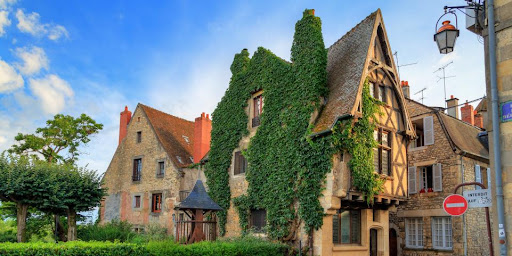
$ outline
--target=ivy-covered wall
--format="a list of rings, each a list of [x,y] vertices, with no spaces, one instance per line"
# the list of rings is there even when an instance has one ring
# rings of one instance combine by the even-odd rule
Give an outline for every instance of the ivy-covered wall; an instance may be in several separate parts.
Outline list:
[[[294,39],[291,51],[291,63],[281,59],[268,50],[260,47],[250,59],[246,49],[236,55],[231,66],[232,76],[228,89],[213,114],[211,147],[208,164],[205,172],[211,198],[226,210],[218,214],[221,234],[225,234],[226,212],[230,206],[229,170],[234,150],[238,147],[240,140],[249,133],[247,127],[249,120],[245,110],[252,93],[263,89],[264,107],[261,117],[261,123],[244,154],[250,164],[245,176],[249,184],[247,194],[232,199],[237,209],[242,230],[246,231],[248,227],[250,209],[267,209],[267,233],[272,238],[285,241],[294,239],[302,223],[307,232],[321,227],[324,211],[319,201],[326,174],[331,168],[333,154],[339,150],[348,150],[349,145],[344,143],[341,135],[354,141],[362,136],[368,140],[361,147],[374,146],[373,129],[370,124],[362,123],[359,130],[344,129],[335,136],[329,135],[311,139],[312,115],[319,110],[323,97],[327,96],[327,52],[323,41],[320,18],[314,16],[312,10],[305,10],[302,19],[296,23]],[[357,156],[351,167],[359,170],[368,186],[358,185],[358,187],[371,193],[379,190],[377,177],[373,176],[373,169],[368,169],[368,158],[364,164],[358,164]],[[373,157],[371,147],[367,151],[357,150],[348,152],[362,152],[361,157]],[[369,121],[375,107],[373,101],[369,100],[370,111],[365,120]],[[356,136],[349,135],[365,129],[372,129]]]

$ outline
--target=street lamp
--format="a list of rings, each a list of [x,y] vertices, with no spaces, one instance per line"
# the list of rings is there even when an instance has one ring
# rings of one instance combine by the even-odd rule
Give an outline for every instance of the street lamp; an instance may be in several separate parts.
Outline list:
[[[437,44],[441,54],[445,54],[449,53],[453,51],[456,40],[459,35],[459,31],[457,28],[457,16],[452,12],[448,12],[440,17],[436,25],[436,33],[434,36],[434,40]],[[439,21],[442,17],[449,13],[455,15],[456,26],[452,25],[449,20],[442,21],[442,25],[438,30],[437,27]]]

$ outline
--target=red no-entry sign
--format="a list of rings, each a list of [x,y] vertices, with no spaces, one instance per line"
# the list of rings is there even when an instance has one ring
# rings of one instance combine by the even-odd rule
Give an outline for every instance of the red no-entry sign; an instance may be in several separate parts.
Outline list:
[[[459,216],[465,213],[468,208],[468,203],[466,199],[462,196],[457,194],[453,194],[447,197],[446,197],[443,203],[443,207],[446,213],[447,213],[453,216]]]

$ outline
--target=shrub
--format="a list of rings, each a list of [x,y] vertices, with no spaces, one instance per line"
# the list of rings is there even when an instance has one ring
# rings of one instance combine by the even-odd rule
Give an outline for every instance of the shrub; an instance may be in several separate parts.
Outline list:
[[[128,222],[124,221],[113,220],[113,221],[104,225],[91,225],[91,224],[79,226],[78,231],[78,239],[84,241],[108,241],[112,242],[117,241],[124,242],[132,240],[136,235],[136,233],[132,231],[132,226]]]
[[[98,242],[90,242],[75,241],[71,242],[54,244],[56,243],[6,243],[0,244],[0,255],[5,256],[51,256],[55,255],[70,256],[137,256],[148,255],[147,250],[143,247],[137,245],[124,243]]]
[[[162,256],[166,255],[181,256],[229,256],[233,255],[242,256],[258,256],[289,255],[289,247],[283,244],[265,241],[260,239],[250,238],[227,240],[212,242],[202,242],[189,245],[181,245],[171,241],[153,241],[146,244],[140,244],[112,242],[100,242],[94,241],[90,242],[76,241],[64,243],[6,243],[0,244],[0,255],[5,256],[48,256],[52,255],[71,256],[143,256]]]

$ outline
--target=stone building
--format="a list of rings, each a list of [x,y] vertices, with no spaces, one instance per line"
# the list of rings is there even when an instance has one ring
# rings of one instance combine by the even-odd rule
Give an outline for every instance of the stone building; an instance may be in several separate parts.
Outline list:
[[[324,214],[322,228],[314,231],[312,239],[313,253],[317,255],[389,255],[390,250],[394,250],[396,256],[396,248],[389,247],[391,237],[389,223],[390,212],[396,211],[396,206],[405,201],[408,195],[406,146],[415,135],[408,117],[405,100],[398,82],[398,75],[382,18],[381,10],[377,10],[362,21],[336,42],[328,48],[327,74],[329,91],[321,110],[313,114],[310,122],[313,127],[313,139],[330,134],[339,121],[349,118],[361,118],[362,91],[365,81],[369,82],[371,95],[384,103],[380,108],[383,114],[377,119],[377,129],[373,133],[379,145],[375,150],[375,170],[385,182],[383,191],[375,197],[373,206],[365,203],[365,196],[352,185],[352,178],[348,163],[351,157],[347,152],[332,155],[332,169],[327,173],[322,197],[319,198]],[[248,134],[241,139],[238,146],[232,153],[232,163],[228,171],[231,199],[247,193],[249,184],[245,176],[247,166],[247,162],[241,152],[248,148],[260,125],[259,115],[266,112],[263,103],[265,91],[254,91],[245,108],[248,122],[247,126]],[[226,235],[231,238],[241,234],[240,217],[232,202],[227,214]],[[256,209],[251,211],[249,224],[256,230],[261,230],[265,223],[266,209]],[[302,229],[298,239],[307,243],[306,235]]]
[[[192,122],[160,111],[142,104],[138,104],[133,114],[127,108],[120,114],[119,144],[108,168],[103,178],[104,185],[108,190],[108,195],[102,203],[100,214],[100,223],[105,223],[116,219],[126,221],[134,225],[136,231],[142,232],[147,225],[154,224],[166,228],[169,235],[174,233],[174,224],[179,215],[174,209],[177,203],[184,200],[198,179],[204,180],[204,175],[194,168],[188,168],[193,164],[199,162],[209,149],[211,122],[208,115],[203,114]]]
[[[463,106],[461,110],[463,121],[458,119],[458,99],[452,96],[447,102],[450,116],[441,109],[426,106],[411,99],[407,99],[407,106],[411,120],[416,132],[416,138],[408,147],[408,189],[409,198],[406,202],[399,205],[398,210],[390,219],[392,228],[399,233],[399,255],[489,255],[484,208],[471,208],[462,216],[452,217],[443,210],[443,201],[449,195],[454,193],[454,189],[459,183],[477,181],[490,186],[490,177],[489,159],[487,145],[479,137],[483,129],[473,126],[474,111],[470,105]],[[474,190],[473,186],[467,186],[457,190],[460,194],[465,190]]]

